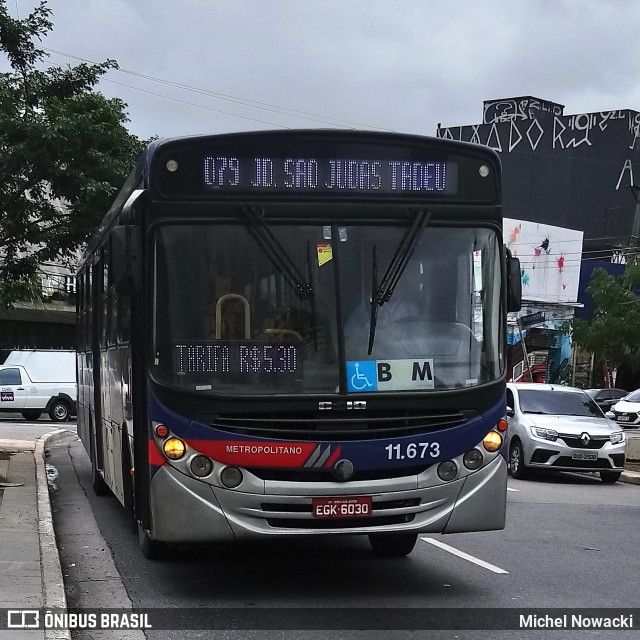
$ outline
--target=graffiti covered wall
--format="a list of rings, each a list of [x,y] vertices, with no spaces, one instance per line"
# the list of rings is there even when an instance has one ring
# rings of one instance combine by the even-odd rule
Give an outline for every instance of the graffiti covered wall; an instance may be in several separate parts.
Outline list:
[[[523,97],[484,102],[483,124],[438,128],[438,137],[482,144],[495,149],[501,156],[503,171],[503,194],[504,214],[510,218],[530,220],[583,231],[587,240],[609,247],[616,242],[625,245],[631,233],[636,204],[630,186],[640,184],[640,113],[632,110],[615,110],[564,116],[563,105],[531,97]]]

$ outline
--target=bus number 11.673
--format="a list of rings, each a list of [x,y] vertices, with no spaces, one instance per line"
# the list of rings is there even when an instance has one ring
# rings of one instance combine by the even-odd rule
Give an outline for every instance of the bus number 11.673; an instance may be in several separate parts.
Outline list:
[[[419,443],[410,443],[406,445],[396,444],[390,444],[385,447],[389,460],[419,459],[432,458],[437,458],[440,454],[440,445],[436,442],[421,442]]]

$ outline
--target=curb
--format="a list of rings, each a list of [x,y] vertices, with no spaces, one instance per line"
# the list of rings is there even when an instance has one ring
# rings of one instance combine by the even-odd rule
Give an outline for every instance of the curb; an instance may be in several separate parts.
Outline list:
[[[632,471],[623,471],[620,481],[623,482],[633,484],[640,485],[640,472]]]
[[[36,442],[34,454],[36,466],[36,479],[39,535],[42,576],[43,606],[46,610],[59,609],[67,609],[67,604],[64,583],[54,529],[45,462],[45,447],[68,435],[74,435],[70,430],[60,429],[40,437]],[[45,640],[71,640],[70,630],[52,630],[45,630]]]

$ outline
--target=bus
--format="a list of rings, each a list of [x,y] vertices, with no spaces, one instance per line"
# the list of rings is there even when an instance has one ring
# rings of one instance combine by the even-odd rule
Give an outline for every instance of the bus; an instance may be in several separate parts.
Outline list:
[[[91,461],[93,488],[98,495],[113,494],[128,511],[145,557],[161,557],[173,543],[211,543],[277,536],[366,535],[375,554],[401,557],[411,552],[419,534],[497,530],[504,527],[506,500],[505,421],[506,314],[521,307],[520,262],[507,251],[502,238],[500,161],[494,150],[468,143],[404,134],[325,130],[288,130],[187,137],[151,142],[91,238],[78,271],[78,432]]]

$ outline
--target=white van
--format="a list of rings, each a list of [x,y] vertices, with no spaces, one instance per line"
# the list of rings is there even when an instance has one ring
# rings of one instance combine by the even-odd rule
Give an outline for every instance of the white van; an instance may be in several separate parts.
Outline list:
[[[63,422],[76,413],[77,396],[75,351],[55,350],[21,350],[11,352],[4,364],[0,366],[0,412],[19,412],[28,421],[37,420],[43,412],[47,412],[52,421]]]

